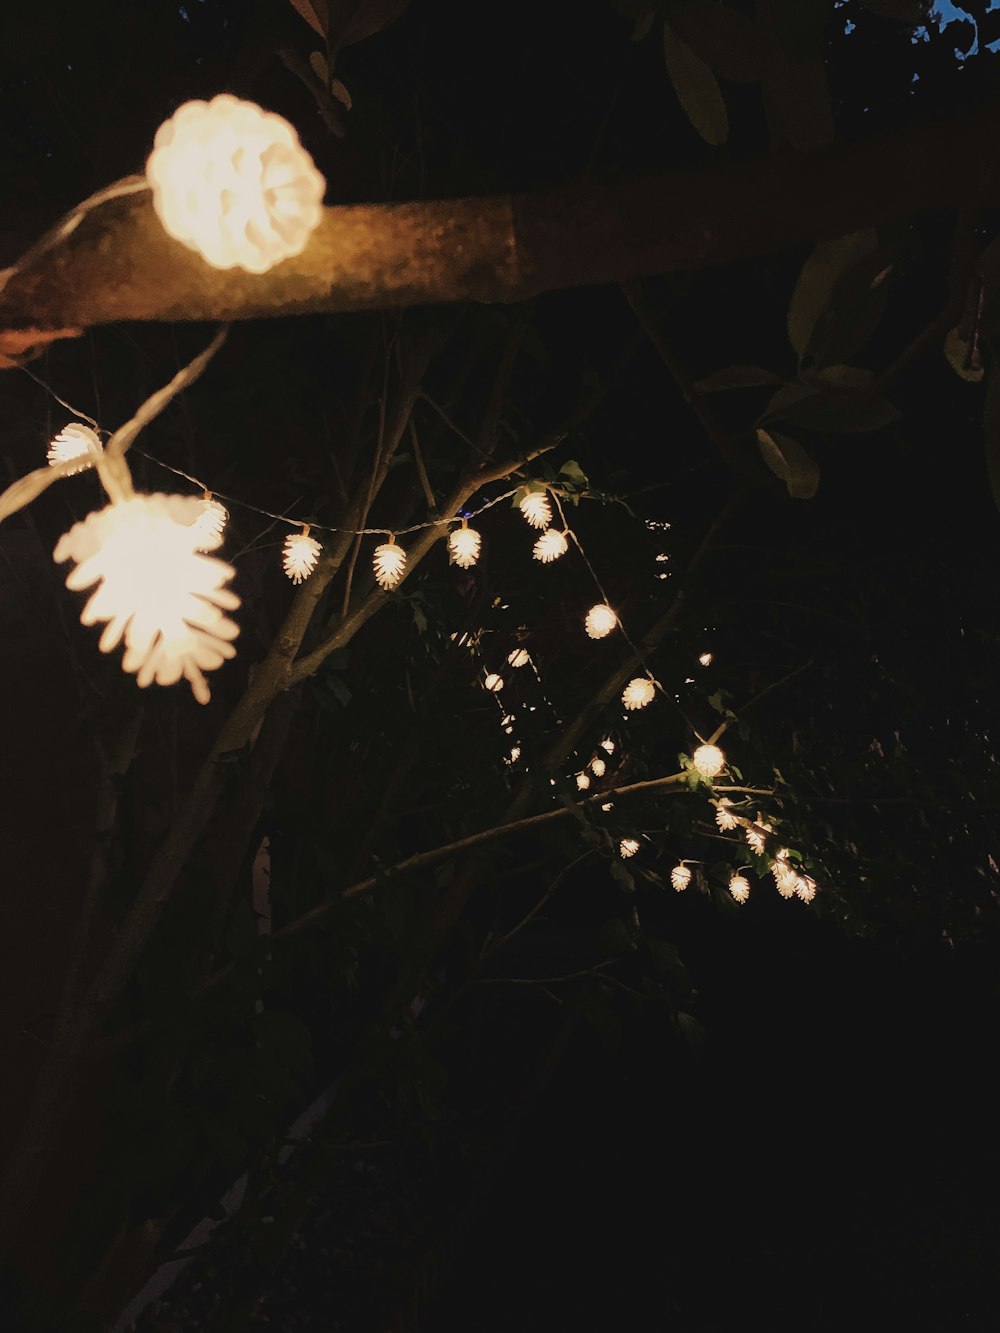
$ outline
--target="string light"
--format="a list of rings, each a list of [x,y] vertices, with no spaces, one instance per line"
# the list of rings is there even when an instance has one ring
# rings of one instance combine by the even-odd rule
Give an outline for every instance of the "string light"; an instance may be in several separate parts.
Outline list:
[[[585,619],[585,629],[588,636],[594,639],[600,639],[606,637],[618,625],[618,617],[611,607],[601,602],[590,609]]]
[[[714,803],[716,807],[715,823],[721,832],[728,832],[738,827],[738,821],[730,810],[732,803],[729,798],[723,797]]]
[[[747,826],[745,830],[745,838],[748,845],[755,854],[763,855],[766,845],[766,834],[774,831],[772,826],[763,822],[761,814],[758,812],[756,824]]]
[[[520,668],[529,664],[531,659],[529,653],[523,649],[516,649],[510,653],[507,659],[508,664],[514,668]]]
[[[389,542],[378,545],[375,549],[373,559],[374,574],[377,582],[385,590],[390,590],[396,587],[402,579],[406,564],[406,553],[395,541],[394,537],[390,535]]]
[[[748,900],[750,893],[750,884],[742,874],[734,873],[729,880],[729,891],[734,900],[738,903],[742,905]]]
[[[559,530],[550,528],[542,533],[537,539],[533,548],[533,557],[541,563],[550,563],[564,555],[568,548],[568,542],[565,534]]]
[[[803,902],[808,903],[812,902],[816,895],[817,891],[817,886],[814,880],[808,875],[797,876],[797,882],[795,888],[795,893]]]
[[[519,502],[520,511],[530,526],[540,529],[547,529],[551,523],[553,515],[552,508],[547,495],[544,491],[526,493]]]
[[[231,642],[238,634],[238,626],[224,614],[240,606],[240,599],[224,585],[235,575],[231,565],[196,551],[194,526],[201,502],[192,497],[146,493],[113,503],[74,525],[58,542],[53,553],[57,564],[71,559],[75,565],[66,578],[67,588],[80,591],[98,584],[80,615],[84,626],[106,621],[98,646],[102,652],[111,652],[124,642],[122,670],[134,675],[142,688],[154,682],[166,686],[186,678],[197,701],[206,704],[211,696],[204,674],[236,655]]]
[[[692,764],[694,768],[703,779],[709,781],[718,775],[725,766],[725,757],[723,753],[717,746],[710,744],[703,744],[696,749],[692,756]]]
[[[614,808],[614,802],[606,802],[601,805],[601,810],[604,812],[611,812]]]
[[[320,543],[310,535],[310,527],[306,524],[300,533],[290,534],[285,540],[283,548],[283,566],[285,574],[295,584],[300,584],[311,575],[317,564],[321,551]]]
[[[691,881],[692,876],[689,868],[681,862],[671,869],[670,876],[671,884],[676,891],[681,892],[687,889]]]
[[[600,778],[604,776],[606,771],[606,763],[601,757],[594,757],[590,763],[590,768],[595,777]]]
[[[713,654],[710,652],[704,652],[698,656],[699,664],[703,667],[707,667],[713,662]]]
[[[576,774],[576,785],[578,790],[588,790],[591,784],[591,780],[586,772],[581,771]]]
[[[624,838],[620,841],[619,848],[620,856],[625,859],[630,858],[636,854],[639,849],[640,845],[639,841],[633,838]]]
[[[483,683],[484,687],[488,692],[497,693],[501,691],[505,685],[502,677],[495,673],[489,673],[485,678]]]
[[[610,738],[605,738],[600,743],[600,747],[610,755],[615,753],[615,742]]]
[[[209,101],[188,101],[158,129],[146,168],[155,210],[166,232],[218,269],[241,268],[260,275],[280,262],[301,253],[321,219],[326,183],[288,121],[253,104],[223,93]]]
[[[104,451],[99,436],[90,428],[80,422],[73,422],[66,425],[54,438],[50,443],[47,450],[47,460],[50,466],[79,459],[79,466],[65,475],[76,475],[93,466],[95,458]]]
[[[475,530],[468,527],[467,522],[463,519],[461,527],[451,531],[448,536],[447,547],[451,562],[464,569],[469,568],[475,564],[479,557],[481,548],[481,535]]]
[[[206,491],[201,503],[201,510],[193,525],[197,538],[196,549],[203,552],[214,550],[221,545],[225,526],[229,516],[228,511]]]
[[[792,866],[784,858],[783,853],[779,852],[778,856],[772,865],[771,869],[779,895],[787,900],[796,894],[799,876]]]
[[[653,683],[646,677],[638,677],[631,680],[626,686],[622,695],[622,702],[626,710],[633,711],[640,709],[648,705],[653,699],[655,695],[655,689]]]

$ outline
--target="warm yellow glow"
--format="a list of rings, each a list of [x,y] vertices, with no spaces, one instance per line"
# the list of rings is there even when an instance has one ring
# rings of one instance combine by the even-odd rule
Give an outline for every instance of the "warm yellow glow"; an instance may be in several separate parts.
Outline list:
[[[481,547],[481,536],[478,531],[469,528],[463,523],[462,527],[452,530],[449,535],[447,544],[450,560],[455,564],[464,569],[473,566],[479,558]]]
[[[609,812],[614,809],[614,802],[607,802],[601,805],[601,810],[605,812]]]
[[[609,755],[615,753],[615,742],[610,738],[605,738],[600,743],[600,747],[606,751]]]
[[[707,780],[711,780],[721,772],[725,765],[725,757],[722,751],[716,746],[712,744],[702,744],[694,752],[692,756],[692,765],[701,777]]]
[[[318,541],[311,537],[307,526],[302,532],[288,535],[285,540],[283,550],[283,564],[284,572],[293,583],[299,584],[309,577],[315,568],[321,553],[321,547]]]
[[[550,563],[563,555],[569,547],[565,534],[558,530],[550,528],[542,533],[537,539],[533,548],[533,557],[543,563]]]
[[[188,101],[158,129],[146,169],[156,213],[168,234],[202,256],[209,264],[218,269],[242,268],[253,273],[262,274],[283,260],[301,253],[321,219],[325,181],[288,122],[250,102],[223,93],[209,101]]]
[[[79,466],[66,475],[75,475],[91,467],[96,456],[103,452],[103,448],[100,439],[94,431],[81,423],[73,422],[64,427],[49,444],[47,452],[47,461],[51,466],[79,459]]]
[[[601,757],[595,757],[590,764],[590,768],[595,777],[602,778],[606,771],[606,763]]]
[[[690,883],[692,877],[690,869],[682,863],[677,865],[671,870],[670,877],[671,883],[674,889],[679,892],[686,890]]]
[[[748,900],[750,892],[750,885],[746,878],[741,874],[735,873],[731,877],[729,883],[729,891],[731,895],[737,903],[743,904]]]
[[[655,695],[655,688],[651,680],[646,677],[638,677],[632,679],[626,686],[622,695],[622,702],[626,710],[633,711],[647,706],[653,699]]]
[[[200,502],[201,509],[193,525],[194,530],[197,535],[196,549],[200,551],[209,551],[217,549],[222,543],[224,528],[229,516],[227,509],[207,493]]]
[[[507,661],[511,667],[518,668],[528,665],[530,661],[530,655],[525,649],[517,649],[509,654]]]
[[[56,544],[54,560],[75,562],[66,580],[68,588],[79,590],[97,585],[80,616],[84,625],[106,622],[99,643],[100,651],[110,652],[124,641],[123,670],[136,675],[138,685],[171,684],[187,679],[198,702],[208,702],[210,694],[203,672],[215,669],[236,654],[231,642],[237,636],[239,627],[223,613],[237,609],[241,600],[224,585],[235,575],[231,565],[196,551],[194,527],[201,502],[194,497],[148,494],[112,504],[74,525]]]
[[[639,849],[640,845],[639,841],[633,838],[623,838],[620,842],[619,847],[620,857],[627,859],[635,855]]]
[[[705,652],[700,654],[698,660],[700,665],[707,667],[713,662],[713,654],[710,652]]]
[[[596,639],[600,639],[607,636],[617,626],[618,620],[616,613],[606,604],[602,603],[592,607],[585,618],[585,630],[589,637]]]
[[[488,692],[497,693],[504,688],[504,682],[502,677],[495,673],[490,673],[485,678],[483,683],[485,688]]]
[[[576,774],[576,785],[579,790],[588,790],[591,784],[591,780],[589,776],[586,772],[581,771]]]
[[[406,564],[406,552],[390,537],[389,542],[377,546],[374,553],[373,564],[376,581],[384,590],[390,590],[396,587],[402,579]]]
[[[729,808],[732,803],[729,798],[723,797],[715,802],[716,808],[715,822],[720,831],[725,832],[735,829],[738,825],[738,821]]]
[[[516,745],[511,748],[509,758],[509,762],[514,763],[520,758],[521,752],[521,746]]]
[[[795,887],[795,892],[800,899],[804,902],[809,903],[815,898],[817,890],[817,886],[814,880],[808,875],[798,875]]]
[[[523,497],[519,503],[519,508],[526,521],[533,527],[540,529],[546,529],[552,521],[552,509],[546,492],[530,492]]]
[[[772,826],[764,822],[760,813],[758,813],[755,825],[748,826],[745,830],[745,838],[748,845],[755,854],[763,855],[766,845],[766,834],[774,831]]]

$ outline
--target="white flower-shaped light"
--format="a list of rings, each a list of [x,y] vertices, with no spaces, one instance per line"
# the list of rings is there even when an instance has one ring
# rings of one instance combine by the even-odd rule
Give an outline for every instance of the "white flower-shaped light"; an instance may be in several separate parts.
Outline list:
[[[590,761],[590,768],[595,777],[602,778],[606,771],[606,763],[601,757],[596,757]]]
[[[526,521],[533,527],[540,529],[545,529],[552,523],[552,509],[546,492],[528,492],[519,503],[519,508]]]
[[[686,890],[690,883],[692,877],[690,869],[685,864],[677,864],[671,871],[670,875],[671,883],[674,889],[679,892]]]
[[[602,603],[592,607],[585,618],[585,629],[588,636],[594,639],[600,639],[607,636],[618,625],[618,617],[611,607],[606,604]]]
[[[590,776],[586,772],[582,771],[575,775],[576,786],[578,790],[585,790],[589,789],[591,782]]]
[[[253,273],[264,273],[279,262],[301,253],[321,219],[325,182],[288,121],[253,104],[223,93],[209,101],[188,101],[158,129],[146,168],[156,213],[168,234],[202,256],[209,264],[218,269],[242,268]]]
[[[80,615],[83,625],[106,621],[99,643],[101,651],[110,652],[124,641],[123,670],[135,674],[140,688],[155,682],[166,686],[187,678],[197,701],[207,703],[211,694],[203,674],[236,655],[231,643],[239,627],[223,613],[237,609],[241,600],[224,585],[235,575],[231,565],[196,551],[194,527],[201,502],[194,497],[143,493],[91,514],[61,537],[54,551],[55,562],[75,561],[65,583],[74,591],[98,585]]]
[[[203,552],[217,549],[222,543],[224,528],[229,516],[224,506],[208,494],[200,501],[201,509],[193,525],[197,536],[196,549]]]
[[[504,682],[502,677],[495,673],[490,673],[485,678],[483,682],[484,687],[488,692],[497,693],[502,690],[504,686]]]
[[[451,562],[464,569],[473,566],[479,558],[481,547],[481,536],[479,532],[470,528],[463,523],[462,527],[452,530],[448,536],[447,547]]]
[[[624,838],[620,841],[619,848],[619,853],[622,858],[627,859],[635,855],[639,849],[640,845],[639,841],[633,838]]]
[[[530,660],[530,655],[525,649],[516,649],[510,653],[507,659],[508,664],[514,668],[520,668],[529,664]]]
[[[715,821],[720,831],[725,832],[735,829],[738,825],[738,821],[729,808],[732,803],[729,798],[723,797],[714,803],[716,807]]]
[[[781,861],[775,861],[771,868],[779,895],[787,900],[795,895],[799,878],[797,872],[789,865]]]
[[[50,466],[55,466],[61,463],[79,460],[79,466],[65,475],[75,475],[93,466],[94,458],[103,452],[103,447],[97,434],[91,429],[81,423],[73,422],[64,427],[49,444],[47,451],[47,460]]]
[[[692,756],[692,765],[701,777],[707,780],[711,780],[721,772],[725,765],[725,757],[723,753],[717,746],[710,744],[702,744],[694,752]]]
[[[563,555],[568,548],[566,536],[562,531],[550,528],[542,533],[537,539],[534,545],[532,554],[535,559],[543,563],[550,563]]]
[[[609,755],[615,753],[615,742],[610,738],[605,738],[600,743],[600,747],[606,751]]]
[[[729,891],[734,900],[739,904],[743,904],[748,900],[750,892],[750,885],[746,878],[738,873],[734,873],[731,877],[729,883]]]
[[[758,812],[756,823],[745,828],[745,838],[748,845],[755,854],[763,855],[766,845],[766,834],[774,831],[773,826],[764,822],[760,813]]]
[[[638,677],[632,679],[626,686],[622,695],[622,703],[626,710],[633,711],[640,709],[648,705],[655,696],[655,688],[651,680],[646,677]]]
[[[309,577],[315,568],[321,553],[320,543],[309,535],[309,530],[307,526],[302,532],[291,534],[286,537],[283,548],[283,569],[288,578],[295,584],[299,584]]]
[[[389,541],[376,547],[373,558],[374,575],[381,588],[390,590],[396,587],[402,579],[406,565],[406,552],[390,537]]]
[[[808,875],[798,875],[795,887],[795,892],[800,899],[805,903],[809,903],[815,898],[817,890],[817,886],[814,880]]]
[[[699,663],[702,667],[707,667],[713,662],[713,653],[706,651],[699,655],[698,659]]]

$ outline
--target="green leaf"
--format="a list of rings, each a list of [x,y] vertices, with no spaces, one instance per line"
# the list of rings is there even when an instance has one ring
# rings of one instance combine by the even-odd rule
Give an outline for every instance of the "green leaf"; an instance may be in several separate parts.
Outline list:
[[[819,487],[820,475],[818,466],[806,449],[791,437],[758,429],[756,435],[762,458],[771,471],[785,483],[790,497],[794,499],[812,499]]]
[[[696,382],[694,387],[698,393],[705,394],[726,390],[775,385],[783,383],[778,375],[759,367],[747,365],[734,365],[718,370]]]
[[[789,341],[800,358],[806,350],[818,321],[830,305],[838,279],[855,264],[873,251],[877,243],[877,236],[874,230],[869,229],[819,243],[802,266],[788,307],[787,322]]]
[[[763,47],[757,22],[729,5],[716,3],[711,0],[680,0],[670,11],[670,23],[689,46],[716,74],[732,82],[752,82],[760,79],[763,65]]]
[[[588,479],[578,464],[575,460],[568,460],[559,468],[558,477],[572,484],[583,487],[588,486]]]
[[[669,23],[665,22],[663,35],[666,66],[680,104],[695,130],[709,145],[720,146],[726,142],[729,132],[728,117],[724,100],[717,80],[711,69],[681,38]]]

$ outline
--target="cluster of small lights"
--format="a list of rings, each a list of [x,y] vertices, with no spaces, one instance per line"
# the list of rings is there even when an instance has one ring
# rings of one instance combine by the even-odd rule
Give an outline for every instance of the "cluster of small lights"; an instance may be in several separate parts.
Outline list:
[[[687,889],[691,881],[692,875],[690,870],[684,863],[679,863],[671,869],[670,876],[671,884],[676,891],[681,892]]]
[[[633,711],[640,709],[650,704],[655,696],[655,688],[653,682],[647,677],[635,677],[627,684],[622,694],[622,703],[626,710]]]
[[[315,569],[321,553],[320,543],[309,535],[309,530],[307,526],[302,532],[290,534],[286,537],[283,547],[283,566],[285,574],[295,584],[301,584]]]
[[[65,475],[75,475],[93,466],[94,460],[103,450],[99,436],[90,428],[80,422],[71,422],[64,427],[49,444],[47,451],[47,460],[50,466],[76,461],[80,464]]]

